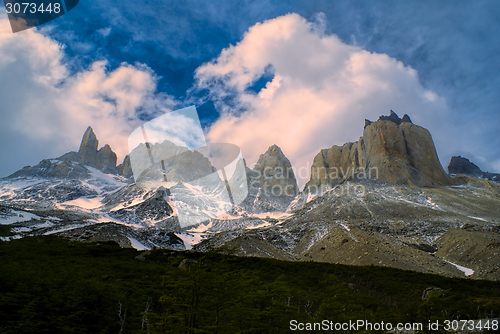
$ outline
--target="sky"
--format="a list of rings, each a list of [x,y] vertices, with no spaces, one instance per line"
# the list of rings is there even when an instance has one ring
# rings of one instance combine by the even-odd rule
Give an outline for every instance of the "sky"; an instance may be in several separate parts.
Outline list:
[[[280,146],[295,168],[306,170],[320,149],[358,140],[362,133],[365,118],[374,120],[391,109],[400,115],[409,114],[413,122],[430,130],[444,168],[454,154],[465,156],[485,170],[500,173],[500,93],[500,4],[490,1],[452,3],[431,1],[223,1],[159,1],[102,0],[81,2],[70,12],[42,26],[13,34],[4,8],[0,9],[0,160],[0,178],[28,165],[35,165],[42,159],[58,157],[69,151],[77,151],[86,126],[92,126],[102,146],[108,143],[118,155],[119,162],[128,153],[127,138],[140,124],[176,109],[196,105],[207,141],[237,143],[250,166],[273,144]],[[301,185],[308,178],[297,176]]]

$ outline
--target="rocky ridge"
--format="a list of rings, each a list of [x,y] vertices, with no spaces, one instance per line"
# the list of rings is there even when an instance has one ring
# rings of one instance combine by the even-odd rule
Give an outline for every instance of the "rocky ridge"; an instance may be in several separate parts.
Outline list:
[[[500,271],[498,260],[500,187],[494,182],[466,175],[448,176],[441,167],[430,134],[423,128],[413,124],[407,114],[401,119],[392,111],[389,116],[381,116],[375,123],[367,120],[359,141],[323,150],[315,157],[311,178],[304,192],[299,192],[290,162],[279,147],[272,145],[259,159],[254,169],[247,168],[244,160],[239,160],[240,169],[232,175],[227,184],[218,179],[210,193],[201,190],[208,188],[203,182],[189,182],[214,172],[214,168],[203,154],[166,143],[140,146],[137,152],[161,158],[165,166],[137,166],[141,172],[137,182],[125,178],[132,175],[135,162],[148,163],[149,159],[131,159],[132,154],[110,172],[109,166],[117,165],[109,146],[98,149],[98,140],[90,127],[85,133],[79,151],[66,154],[64,159],[45,160],[35,167],[27,167],[0,181],[0,220],[8,222],[15,237],[37,234],[53,234],[79,241],[115,240],[125,247],[188,249],[204,250],[221,245],[234,246],[240,256],[260,256],[291,260],[381,265],[458,277],[465,277],[457,264],[475,272],[470,278],[498,279]],[[242,178],[247,180],[249,193],[245,201],[226,214],[218,215],[226,204],[221,195],[227,185],[237,197]],[[177,210],[181,207],[195,212],[206,212],[208,217],[198,224],[186,226],[180,224]],[[158,179],[167,189],[157,186],[150,188],[140,185]],[[376,167],[376,177],[362,176]],[[312,195],[311,186],[322,187],[322,191]],[[162,182],[164,175],[170,183]]]
[[[122,164],[116,167],[117,159],[116,155],[108,144],[106,144],[98,150],[98,140],[90,125],[84,133],[78,152],[71,151],[55,159],[45,159],[35,166],[26,166],[7,177],[12,179],[22,177],[57,179],[79,179],[81,180],[90,178],[92,173],[88,167],[94,168],[104,173],[109,174],[122,175],[127,178],[132,175],[128,155]]]
[[[452,185],[453,181],[446,173],[440,164],[432,138],[428,130],[412,123],[408,115],[404,115],[402,120],[391,110],[390,116],[381,116],[377,121],[373,122],[366,120],[362,136],[355,143],[347,143],[341,146],[335,145],[328,149],[321,150],[314,158],[311,169],[311,177],[305,188],[306,193],[320,193],[332,188],[346,181],[369,181],[379,183],[398,184],[421,187],[426,186],[445,186]]]

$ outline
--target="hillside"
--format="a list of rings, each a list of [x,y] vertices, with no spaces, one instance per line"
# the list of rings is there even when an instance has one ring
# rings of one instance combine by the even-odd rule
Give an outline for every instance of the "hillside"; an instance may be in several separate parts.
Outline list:
[[[500,282],[454,279],[391,268],[368,266],[353,266],[308,262],[290,262],[271,259],[235,257],[227,254],[228,250],[203,253],[156,250],[145,252],[121,248],[115,243],[77,243],[49,236],[31,237],[0,243],[0,291],[0,332],[12,334],[30,333],[194,333],[198,332],[225,333],[278,333],[289,332],[291,319],[301,322],[318,322],[326,319],[339,322],[362,319],[372,322],[406,322],[427,324],[429,320],[461,319],[466,320],[498,317],[500,313]]]

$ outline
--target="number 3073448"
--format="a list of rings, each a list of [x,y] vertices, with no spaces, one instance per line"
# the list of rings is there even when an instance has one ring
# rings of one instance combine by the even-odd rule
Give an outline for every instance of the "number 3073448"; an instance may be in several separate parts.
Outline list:
[[[61,3],[49,3],[44,5],[43,2],[39,5],[35,3],[6,3],[6,9],[8,14],[14,13],[16,14],[23,13],[31,13],[31,14],[48,12],[49,13],[55,13],[57,14],[61,12]]]

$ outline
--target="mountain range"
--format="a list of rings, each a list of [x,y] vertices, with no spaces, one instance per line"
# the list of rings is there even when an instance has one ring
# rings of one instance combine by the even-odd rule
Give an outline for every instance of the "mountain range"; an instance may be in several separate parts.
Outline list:
[[[226,179],[216,173],[220,170],[199,150],[191,150],[169,142],[144,144],[133,151],[118,166],[116,155],[108,144],[99,149],[99,142],[91,126],[85,131],[78,152],[69,152],[58,158],[42,160],[38,165],[25,167],[0,181],[0,223],[9,227],[1,238],[5,241],[31,235],[51,234],[84,242],[114,240],[124,247],[205,250],[224,245],[233,247],[237,255],[269,257],[294,261],[317,261],[361,265],[388,266],[449,276],[498,280],[500,269],[500,187],[498,174],[484,172],[465,158],[453,157],[446,173],[439,160],[431,135],[428,130],[413,123],[408,115],[401,117],[392,111],[389,116],[382,116],[374,122],[366,120],[358,141],[320,150],[313,160],[309,180],[302,191],[298,188],[293,167],[280,148],[274,144],[261,155],[253,169],[247,168],[245,160],[239,160],[233,173]],[[139,168],[133,155],[140,151],[151,156],[176,151],[174,160],[162,160],[163,168]],[[235,205],[233,197],[237,195],[243,181],[246,185],[245,197]],[[198,181],[210,175],[214,178],[210,184]]]

